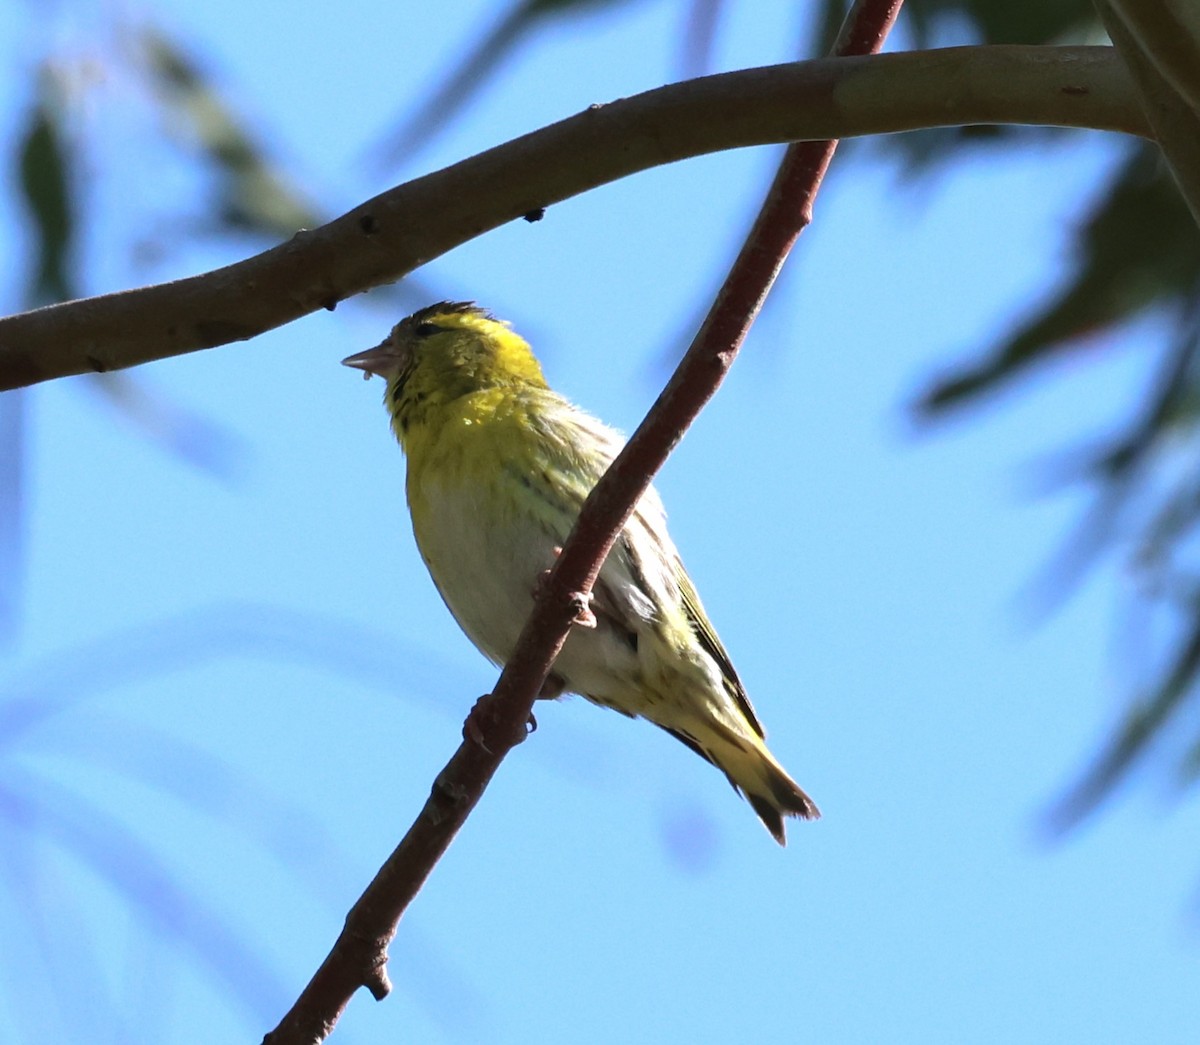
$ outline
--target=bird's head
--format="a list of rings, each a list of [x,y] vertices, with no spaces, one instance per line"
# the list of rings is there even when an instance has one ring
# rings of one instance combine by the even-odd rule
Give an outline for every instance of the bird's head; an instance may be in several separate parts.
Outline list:
[[[485,310],[467,302],[442,302],[419,310],[397,324],[382,344],[344,359],[343,364],[384,378],[387,382],[385,399],[400,429],[406,429],[415,416],[476,391],[491,389],[547,388],[540,366],[527,342]]]
[[[389,382],[427,386],[427,391],[466,393],[483,388],[523,383],[546,388],[542,371],[528,343],[510,329],[509,325],[469,302],[442,302],[419,310],[398,323],[380,345],[342,360],[343,364],[383,377]]]

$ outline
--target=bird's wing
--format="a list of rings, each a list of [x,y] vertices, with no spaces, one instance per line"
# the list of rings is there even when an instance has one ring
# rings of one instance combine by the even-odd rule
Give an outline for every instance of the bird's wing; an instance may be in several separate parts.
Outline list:
[[[726,683],[726,688],[758,737],[765,737],[764,730],[728,654],[722,644],[705,612],[695,588],[681,561],[677,555],[675,559],[679,589],[684,610],[691,628],[702,648],[717,664]]]
[[[763,737],[764,731],[733,664],[707,616],[698,595],[667,532],[665,512],[657,492],[652,488],[647,490],[609,556],[609,564],[618,559],[633,586],[608,584],[603,573],[595,586],[594,610],[628,632],[634,618],[649,619],[658,600],[674,601],[670,588],[676,588],[686,621],[700,646],[719,667],[730,695],[754,732]],[[579,506],[625,443],[619,433],[575,407],[565,411],[540,412],[537,422],[544,427],[542,444],[558,456],[556,473],[572,476],[570,493]]]
[[[698,594],[668,533],[664,508],[656,491],[651,486],[642,498],[613,552],[624,557],[636,586],[650,603],[675,604],[681,608],[685,622],[702,650],[714,661],[720,671],[728,694],[752,730],[760,737],[764,736],[764,730],[735,669],[704,609]]]

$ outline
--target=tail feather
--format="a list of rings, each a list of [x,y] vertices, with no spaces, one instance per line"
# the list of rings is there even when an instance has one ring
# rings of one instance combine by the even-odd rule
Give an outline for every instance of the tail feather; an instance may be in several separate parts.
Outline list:
[[[769,795],[747,789],[755,785],[738,783],[730,774],[730,779],[744,795],[766,828],[780,845],[786,845],[784,816],[794,816],[806,820],[820,818],[820,812],[815,803],[791,778],[764,748],[762,752],[761,775],[759,779],[766,783]]]
[[[705,723],[703,740],[692,732],[666,726],[662,728],[722,771],[736,791],[743,795],[766,828],[780,845],[786,845],[785,817],[794,816],[805,820],[820,818],[819,808],[773,757],[760,739],[741,736],[724,728],[713,728],[715,723]]]

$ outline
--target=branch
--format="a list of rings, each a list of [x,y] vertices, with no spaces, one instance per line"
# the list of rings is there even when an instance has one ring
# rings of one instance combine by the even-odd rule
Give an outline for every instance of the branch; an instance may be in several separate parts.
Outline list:
[[[1141,0],[1139,27],[1144,33],[1150,25],[1159,31],[1147,44],[1146,37],[1139,38],[1125,19],[1132,8],[1127,2],[1119,4],[1097,0],[1097,8],[1116,49],[1128,67],[1136,92],[1165,159],[1195,221],[1200,225],[1200,111],[1177,88],[1169,77],[1172,69],[1169,59],[1178,61],[1180,51],[1189,52],[1193,66],[1185,88],[1200,88],[1200,46],[1180,28],[1180,35],[1167,48],[1164,27],[1151,16],[1156,10],[1161,14],[1169,4],[1167,0]],[[1192,14],[1192,29],[1200,33],[1200,16]]]
[[[1200,112],[1200,9],[1193,0],[1108,0],[1108,7],[1123,25],[1140,50],[1153,58],[1154,64],[1161,74],[1195,111]],[[1112,24],[1105,18],[1106,27],[1112,37]],[[1114,42],[1122,52],[1126,48],[1113,37]]]
[[[347,917],[346,925],[335,946],[277,1029],[266,1036],[264,1045],[310,1045],[327,1037],[357,987],[364,985],[379,999],[391,989],[386,974],[387,948],[406,909],[476,803],[507,752],[524,739],[535,699],[582,608],[609,550],[658,469],[723,380],[779,270],[800,232],[811,220],[811,207],[837,141],[795,143],[788,149],[760,213],[695,339],[653,407],[589,496],[549,576],[493,693],[480,699],[471,718],[483,735],[465,740],[439,776],[421,814]],[[837,39],[836,50],[879,51],[903,0],[856,0]]]
[[[59,304],[0,320],[0,391],[74,374],[119,369],[250,338],[380,284],[395,282],[418,267],[499,225],[638,171],[721,150],[782,142],[868,135],[951,125],[1008,123],[1083,127],[1150,135],[1123,64],[1110,47],[963,47],[959,48],[806,62],[704,77],[599,106],[381,194],[325,226],[302,232],[271,250],[206,274],[144,288]]]

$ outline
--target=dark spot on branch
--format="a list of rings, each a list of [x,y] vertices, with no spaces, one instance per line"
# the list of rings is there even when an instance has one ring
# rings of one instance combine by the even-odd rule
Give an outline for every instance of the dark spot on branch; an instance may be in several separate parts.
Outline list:
[[[333,311],[335,310],[340,299],[335,295],[331,295],[323,300],[321,303],[321,307],[328,311]]]
[[[109,369],[103,361],[97,357],[92,355],[87,355],[85,360],[93,372],[98,373],[105,373]]]
[[[461,805],[469,799],[469,793],[464,787],[443,774],[439,774],[431,788],[431,798],[435,801],[454,807]]]
[[[544,218],[546,211],[546,207],[537,207],[525,213],[523,217],[526,222],[532,223],[540,221]]]
[[[362,232],[367,235],[373,235],[378,233],[380,227],[378,222],[374,216],[370,214],[365,214],[359,220],[359,227]]]
[[[1073,96],[1081,96],[1089,94],[1089,89],[1085,86],[1065,86],[1060,89],[1061,94]]]

